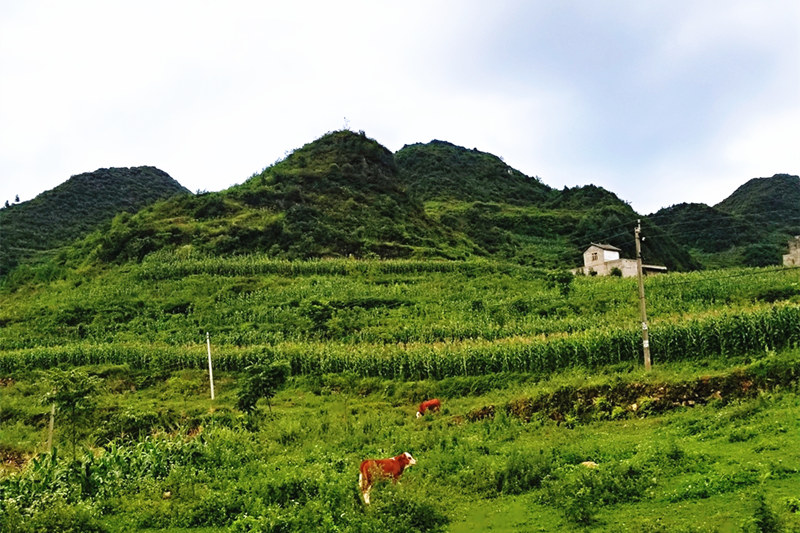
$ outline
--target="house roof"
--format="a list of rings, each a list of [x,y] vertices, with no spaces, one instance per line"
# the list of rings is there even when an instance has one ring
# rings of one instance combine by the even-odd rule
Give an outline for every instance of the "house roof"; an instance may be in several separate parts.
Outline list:
[[[591,246],[597,247],[604,250],[615,251],[621,252],[622,250],[621,249],[611,245],[607,244],[605,244],[591,243],[589,248],[593,247]]]

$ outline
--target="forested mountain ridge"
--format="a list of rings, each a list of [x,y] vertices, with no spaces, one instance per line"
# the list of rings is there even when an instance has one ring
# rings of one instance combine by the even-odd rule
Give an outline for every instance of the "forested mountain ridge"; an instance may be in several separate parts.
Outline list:
[[[155,250],[185,248],[209,255],[264,253],[274,258],[293,259],[333,257],[462,259],[480,257],[551,269],[567,269],[581,265],[581,253],[592,241],[611,244],[623,249],[623,257],[634,257],[633,228],[642,218],[644,260],[673,270],[691,270],[709,266],[778,263],[787,237],[800,221],[800,178],[787,175],[751,180],[719,205],[679,204],[645,217],[638,214],[613,192],[591,185],[557,190],[506,165],[500,157],[440,140],[406,145],[395,154],[363,133],[346,130],[329,133],[292,152],[287,157],[241,183],[223,191],[193,195],[157,168],[105,169],[76,177],[28,202],[0,210],[3,253],[3,276],[18,262],[77,240],[58,261],[119,263],[140,260]],[[764,211],[777,213],[775,224],[763,224]],[[124,188],[144,184],[149,196]]]
[[[0,276],[5,274],[21,261],[58,248],[86,235],[121,212],[135,213],[148,204],[179,194],[189,194],[189,191],[163,171],[149,166],[125,168],[105,168],[73,176],[59,186],[38,195],[32,200],[7,206],[0,210]]]
[[[188,247],[197,252],[210,255],[264,253],[276,258],[295,259],[322,257],[424,257],[457,258],[474,253],[473,244],[433,222],[425,213],[421,203],[411,198],[399,183],[393,154],[375,141],[363,135],[346,131],[330,133],[296,150],[286,158],[237,185],[223,191],[176,198],[149,207],[132,216],[117,217],[102,231],[94,233],[78,245],[79,254],[95,254],[104,262],[139,260],[152,251]]]
[[[364,134],[345,130],[332,132],[292,152],[288,157],[238,185],[220,192],[178,198],[152,206],[131,217],[118,218],[104,231],[92,235],[81,245],[85,253],[96,253],[101,260],[116,262],[140,259],[153,251],[187,246],[206,255],[264,253],[276,258],[293,259],[332,257],[425,258],[455,259],[481,257],[545,268],[567,269],[580,265],[582,249],[593,241],[610,242],[633,254],[633,228],[638,215],[614,194],[593,185],[558,191],[505,165],[498,157],[441,141],[407,146],[395,154]],[[658,238],[658,228],[651,228],[645,250],[647,260],[666,264],[671,269],[691,269],[699,266],[669,238]]]
[[[787,174],[777,174],[768,178],[753,178],[735,190],[729,197],[712,207],[704,204],[679,204],[660,210],[651,217],[654,222],[664,229],[702,263],[707,266],[720,267],[738,265],[763,266],[780,263],[782,254],[786,252],[788,238],[800,233],[800,177]]]
[[[557,190],[508,166],[496,156],[442,141],[433,141],[426,144],[407,145],[395,154],[401,178],[411,195],[422,200],[429,215],[442,225],[464,234],[486,255],[509,261],[549,268],[569,268],[582,264],[581,252],[593,241],[617,245],[627,257],[635,257],[633,230],[640,216],[614,193],[593,185]],[[650,262],[665,264],[672,270],[691,270],[700,266],[674,241],[653,225],[646,228],[651,240],[644,242],[643,256]]]

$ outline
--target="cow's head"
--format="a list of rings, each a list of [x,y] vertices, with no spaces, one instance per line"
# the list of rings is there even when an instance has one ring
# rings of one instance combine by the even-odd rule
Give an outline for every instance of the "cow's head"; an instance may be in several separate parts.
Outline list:
[[[416,461],[410,453],[406,452],[404,452],[401,457],[402,457],[407,466],[411,466],[416,464]]]

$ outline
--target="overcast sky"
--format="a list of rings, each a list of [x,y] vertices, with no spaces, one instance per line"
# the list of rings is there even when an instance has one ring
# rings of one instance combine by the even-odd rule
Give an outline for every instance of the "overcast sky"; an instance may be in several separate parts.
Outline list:
[[[361,130],[394,152],[406,144],[438,139],[496,154],[516,169],[556,188],[594,183],[612,191],[643,215],[680,202],[718,203],[750,178],[800,172],[800,3],[796,0],[646,0],[342,1],[71,1],[1,0],[0,5],[0,202],[30,199],[78,174],[106,167],[157,166],[191,190],[216,191],[240,183],[294,149],[338,128]]]

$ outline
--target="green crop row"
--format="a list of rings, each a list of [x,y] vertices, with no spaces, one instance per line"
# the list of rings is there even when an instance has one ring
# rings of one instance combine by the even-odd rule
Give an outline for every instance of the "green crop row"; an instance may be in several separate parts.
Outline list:
[[[463,375],[481,375],[504,371],[546,373],[573,366],[595,366],[641,360],[641,337],[638,328],[597,328],[566,335],[516,337],[494,341],[478,340],[428,344],[347,344],[332,342],[286,342],[271,346],[234,347],[225,345],[214,348],[214,366],[222,370],[240,370],[257,360],[288,360],[295,375],[303,375],[347,372],[362,376],[408,379],[440,378]],[[800,305],[782,305],[739,313],[725,313],[683,322],[663,322],[651,327],[650,336],[654,363],[710,357],[740,355],[797,345],[800,340]],[[24,368],[46,368],[59,365],[116,364],[126,363],[135,368],[204,368],[207,364],[205,345],[174,346],[162,344],[112,343],[77,343],[65,345],[6,351],[0,353],[0,372]]]
[[[317,259],[298,261],[271,258],[267,255],[207,256],[189,252],[183,257],[181,253],[159,252],[150,255],[143,261],[139,275],[141,279],[153,280],[178,279],[190,275],[202,274],[228,276],[248,276],[272,274],[285,276],[312,275],[349,275],[375,273],[385,274],[436,273],[456,272],[477,274],[481,273],[521,271],[526,268],[518,265],[483,261],[447,261],[400,259],[395,260],[345,259]]]

